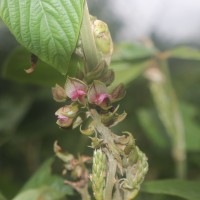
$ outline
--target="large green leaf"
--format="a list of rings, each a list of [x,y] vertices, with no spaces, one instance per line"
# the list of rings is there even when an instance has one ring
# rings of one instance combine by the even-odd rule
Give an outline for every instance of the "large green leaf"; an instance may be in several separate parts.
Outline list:
[[[150,181],[143,184],[142,191],[145,192],[155,194],[161,194],[172,195],[184,198],[184,199],[193,200],[199,200],[200,198],[200,181],[195,181],[177,180],[161,180],[157,181]]]
[[[84,0],[80,0],[76,1],[72,0],[22,0],[18,1],[8,0],[0,0],[0,15],[5,23],[9,28],[19,42],[21,44],[45,62],[51,65],[63,74],[66,74],[71,56],[75,48],[78,38],[82,19],[83,7]]]
[[[51,167],[53,160],[54,159],[48,159],[40,168],[31,178],[22,189],[22,191],[12,200],[21,200],[25,199],[34,200],[40,199],[49,200],[57,200],[62,198],[66,195],[71,195],[72,191],[70,187],[64,184],[63,180],[60,176],[54,175],[52,175],[51,171]]]

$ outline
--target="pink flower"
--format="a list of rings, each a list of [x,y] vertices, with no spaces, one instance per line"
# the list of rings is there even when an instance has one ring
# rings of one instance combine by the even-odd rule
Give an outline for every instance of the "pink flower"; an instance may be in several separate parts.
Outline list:
[[[58,119],[64,120],[68,120],[68,117],[63,115],[57,116]]]
[[[71,126],[73,122],[74,118],[75,117],[76,117],[78,110],[78,105],[77,107],[76,103],[72,103],[71,105],[67,105],[58,109],[55,114],[57,116],[57,120],[56,123],[61,127],[65,128]]]
[[[63,128],[67,128],[67,127],[71,126],[71,125],[73,121],[73,119],[63,115],[58,115],[57,117],[57,121],[56,122],[59,126]]]
[[[110,95],[105,93],[100,93],[102,94],[97,94],[95,98],[95,104],[99,105],[105,102],[107,98],[108,100],[110,97]]]
[[[80,80],[75,78],[71,78],[69,76],[65,85],[65,89],[67,96],[73,101],[77,101],[77,99],[80,103],[85,104],[85,97],[87,93],[87,89],[88,89],[86,84]]]
[[[77,101],[75,100],[82,99],[86,94],[86,92],[84,90],[78,89],[76,90],[71,93],[71,97],[72,101]]]
[[[103,108],[104,108],[108,107],[108,103],[110,100],[111,96],[107,93],[107,89],[105,84],[101,82],[96,80],[96,82],[95,80],[89,89],[88,92],[88,99],[89,103],[98,105],[99,106]]]

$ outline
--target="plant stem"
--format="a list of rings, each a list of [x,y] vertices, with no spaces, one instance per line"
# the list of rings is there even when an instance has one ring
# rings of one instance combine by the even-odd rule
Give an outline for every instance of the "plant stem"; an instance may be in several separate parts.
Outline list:
[[[184,178],[186,175],[186,159],[185,140],[183,123],[182,121],[177,99],[171,82],[166,61],[154,59],[151,63],[152,67],[148,69],[146,73],[147,77],[150,81],[150,86],[151,92],[161,120],[167,132],[171,139],[172,145],[172,155],[174,159],[176,167],[176,176],[179,178]]]
[[[107,177],[106,182],[105,193],[105,197],[104,199],[108,200],[112,200],[112,195],[114,186],[116,181],[115,178],[117,166],[117,163],[113,156],[110,152],[107,152],[106,154],[108,158],[108,166]]]
[[[85,1],[84,9],[83,14],[83,18],[82,25],[80,33],[82,45],[83,50],[85,59],[88,66],[89,70],[93,69],[99,62],[99,58],[95,42],[94,37],[92,31],[90,20],[90,17],[88,9],[87,2]]]
[[[106,153],[108,163],[107,164],[107,169],[108,167],[107,174],[105,190],[105,199],[108,200],[112,200],[112,196],[115,183],[116,183],[116,179],[115,179],[117,167],[118,165],[119,167],[122,161],[121,160],[119,151],[116,146],[114,142],[113,134],[111,130],[102,124],[100,118],[98,114],[95,110],[91,110],[91,112],[93,119],[95,123],[95,127],[98,132],[103,140],[107,147],[102,150]]]
[[[88,188],[86,187],[81,190],[81,194],[82,200],[91,200],[91,198],[88,192]]]
[[[186,155],[185,138],[184,127],[181,115],[178,104],[178,101],[173,88],[171,81],[169,72],[168,67],[166,62],[163,62],[162,67],[168,81],[169,89],[172,101],[171,100],[172,105],[173,119],[174,123],[174,127],[173,142],[172,153],[175,161],[176,163],[176,176],[179,178],[185,178],[186,174]]]
[[[113,196],[113,199],[116,200],[122,200],[123,199],[122,195],[120,191],[119,180],[118,182],[118,177],[116,177],[117,181],[116,179],[115,190],[115,192]]]
[[[91,110],[91,114],[95,123],[95,127],[98,132],[101,136],[101,138],[105,141],[103,142],[107,145],[107,149],[111,152],[112,152],[112,154],[114,158],[119,164],[122,164],[122,160],[121,159],[119,150],[116,146],[114,142],[114,135],[110,129],[101,123],[101,120],[98,114],[95,110]]]

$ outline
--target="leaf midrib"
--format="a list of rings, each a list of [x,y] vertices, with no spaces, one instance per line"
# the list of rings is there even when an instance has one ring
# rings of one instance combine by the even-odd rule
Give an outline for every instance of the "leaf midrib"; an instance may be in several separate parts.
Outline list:
[[[43,13],[43,17],[44,15],[46,26],[47,24],[48,31],[50,34],[51,39],[53,42],[54,47],[56,50],[56,44],[51,31],[50,30],[52,29],[50,29],[47,17],[45,13],[45,10],[42,4],[41,0],[39,0],[39,2],[41,6]],[[54,57],[56,55],[54,51]],[[41,22],[40,25],[41,27]],[[49,53],[48,56],[49,58]],[[42,20],[41,21],[42,23]]]

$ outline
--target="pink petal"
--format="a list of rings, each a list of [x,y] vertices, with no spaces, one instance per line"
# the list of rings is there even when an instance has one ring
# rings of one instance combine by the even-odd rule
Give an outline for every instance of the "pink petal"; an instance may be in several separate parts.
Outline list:
[[[71,99],[74,101],[76,101],[76,100],[81,98],[82,96],[86,95],[86,92],[82,90],[78,89],[78,90],[73,91],[71,95]]]
[[[65,119],[67,120],[69,118],[67,116],[59,115],[58,114],[57,118],[62,120]]]
[[[96,97],[95,103],[98,105],[102,103],[103,103],[106,98],[110,98],[110,95],[105,93],[101,93],[103,94],[98,94]]]
[[[68,77],[65,87],[66,92],[67,96],[73,100],[74,101],[75,101],[81,97],[85,95],[86,95],[87,89],[87,85],[85,83],[78,79]]]

